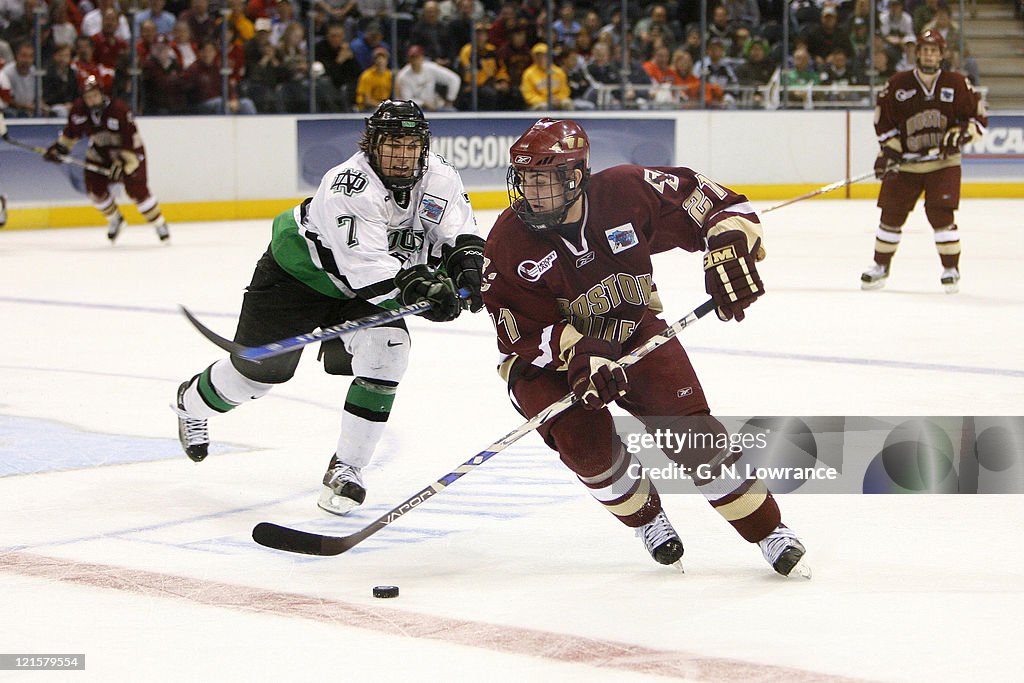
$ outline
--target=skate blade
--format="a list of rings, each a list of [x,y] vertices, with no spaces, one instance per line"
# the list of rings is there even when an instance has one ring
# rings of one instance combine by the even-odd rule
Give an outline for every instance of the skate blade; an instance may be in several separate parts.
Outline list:
[[[349,512],[360,504],[352,499],[336,495],[329,487],[324,487],[325,489],[321,494],[317,504],[319,508],[331,514],[341,516],[347,515]]]
[[[802,557],[791,570],[787,576],[790,578],[802,578],[808,580],[812,579],[812,573],[810,567],[805,562],[803,557]]]
[[[959,292],[959,286],[957,282],[953,284],[947,284],[943,285],[946,294],[955,294]]]
[[[885,279],[879,280],[871,282],[861,281],[861,289],[866,291],[877,290],[882,288],[885,286],[887,278]]]
[[[685,574],[685,570],[683,566],[682,560],[681,558],[674,563],[670,566],[677,568],[680,573]]]

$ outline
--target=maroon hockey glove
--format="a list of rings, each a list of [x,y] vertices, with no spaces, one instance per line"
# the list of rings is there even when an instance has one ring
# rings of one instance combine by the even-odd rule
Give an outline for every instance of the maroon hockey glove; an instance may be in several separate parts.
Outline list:
[[[43,155],[43,159],[46,161],[56,163],[61,163],[63,158],[67,156],[70,153],[70,149],[59,142],[55,142],[48,147]]]
[[[629,389],[628,381],[624,369],[615,361],[621,356],[621,345],[616,342],[610,342],[594,337],[584,337],[573,346],[573,354],[568,365],[568,380],[573,392],[584,404],[587,409],[600,409],[625,394]]]
[[[944,156],[950,156],[962,153],[962,147],[971,141],[972,137],[968,131],[959,125],[953,125],[945,132],[942,143],[942,152]]]
[[[395,285],[399,290],[398,299],[402,305],[409,305],[426,300],[432,307],[418,314],[431,321],[444,322],[456,319],[461,311],[461,304],[451,279],[423,264],[399,271],[394,280]]]
[[[902,159],[902,155],[897,151],[889,147],[882,147],[876,159],[874,166],[875,179],[883,180],[887,175],[898,173],[898,166]]]
[[[742,321],[745,316],[744,310],[764,293],[764,288],[756,267],[756,255],[760,247],[760,238],[754,243],[753,254],[748,248],[746,234],[739,230],[728,230],[708,238],[708,252],[704,258],[706,292],[713,298],[716,305],[718,317],[724,321],[732,319]]]
[[[476,235],[463,234],[456,237],[455,246],[442,245],[443,262],[446,271],[454,282],[457,289],[465,289],[469,291],[468,302],[469,310],[474,313],[480,310],[483,306],[481,290],[481,280],[483,265],[484,240]]]
[[[109,178],[110,182],[115,183],[122,182],[125,176],[125,170],[124,163],[118,159],[114,159],[108,168],[109,170]]]

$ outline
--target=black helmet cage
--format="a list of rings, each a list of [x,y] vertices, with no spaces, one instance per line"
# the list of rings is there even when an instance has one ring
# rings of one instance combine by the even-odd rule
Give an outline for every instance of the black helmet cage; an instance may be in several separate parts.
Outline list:
[[[537,230],[541,230],[555,228],[563,224],[571,207],[584,192],[589,176],[588,170],[582,161],[571,164],[564,164],[553,167],[539,167],[510,165],[506,179],[510,206],[515,214],[528,225]],[[524,176],[525,172],[545,172],[550,174],[552,182],[548,183],[547,187],[551,188],[550,193],[541,199],[561,198],[561,203],[553,205],[548,211],[540,211],[531,206],[524,192]],[[574,173],[577,169],[582,172],[578,183]]]
[[[386,187],[391,190],[408,190],[414,187],[422,177],[427,167],[428,161],[430,129],[421,108],[412,101],[394,100],[386,100],[381,103],[370,117],[365,120],[366,126],[359,143],[360,149],[367,155],[370,165]],[[390,176],[383,173],[381,144],[388,138],[408,137],[413,136],[420,138],[422,145],[417,163],[411,174],[407,176]]]

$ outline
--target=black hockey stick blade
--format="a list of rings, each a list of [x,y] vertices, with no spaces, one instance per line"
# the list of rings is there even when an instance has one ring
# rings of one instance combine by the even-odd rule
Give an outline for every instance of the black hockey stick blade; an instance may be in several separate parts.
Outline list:
[[[222,337],[211,330],[198,320],[186,307],[179,305],[180,310],[193,326],[207,339],[220,348],[233,354],[238,354],[247,349],[247,347]]]
[[[351,547],[341,543],[345,538],[330,537],[289,528],[266,522],[258,523],[253,529],[252,536],[254,541],[263,546],[288,552],[320,556],[337,555]]]

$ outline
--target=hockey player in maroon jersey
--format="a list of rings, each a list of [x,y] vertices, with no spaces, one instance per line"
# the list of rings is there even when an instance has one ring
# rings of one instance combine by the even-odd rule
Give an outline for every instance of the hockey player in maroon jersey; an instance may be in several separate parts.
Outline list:
[[[759,219],[746,199],[690,169],[621,165],[590,175],[588,136],[577,122],[542,118],[511,146],[508,188],[511,207],[502,213],[486,239],[483,298],[494,323],[503,360],[499,369],[519,410],[532,418],[571,389],[584,403],[543,425],[538,431],[599,502],[624,524],[635,529],[653,558],[661,564],[681,564],[683,544],[662,509],[658,492],[617,436],[606,404],[614,402],[643,422],[647,431],[666,430],[727,436],[724,426],[712,417],[699,382],[682,346],[672,340],[626,371],[615,361],[668,326],[658,316],[660,302],[652,271],[651,254],[678,248],[688,252],[705,251],[706,285],[723,320],[744,320],[746,310],[764,291],[755,263],[764,257]],[[711,446],[666,454],[691,474],[700,491],[745,540],[759,545],[766,559],[779,574],[810,576],[801,559],[806,551],[794,533],[783,524],[776,502],[761,480],[723,477],[721,466],[736,463],[741,454]]]
[[[113,243],[126,223],[109,188],[112,184],[123,183],[126,193],[135,202],[140,213],[155,229],[160,241],[169,239],[169,230],[156,197],[149,190],[144,146],[128,106],[120,99],[110,99],[103,91],[97,78],[89,75],[84,81],[80,98],[73,103],[67,124],[56,142],[47,149],[44,159],[58,164],[81,138],[88,137],[89,143],[86,158],[89,162],[109,168],[110,176],[88,170],[84,174],[86,190],[92,203],[108,220],[107,236]]]
[[[926,217],[933,228],[935,244],[943,269],[939,280],[948,294],[958,292],[960,244],[954,213],[960,203],[961,147],[982,134],[987,123],[985,108],[980,96],[962,74],[940,68],[946,41],[938,31],[926,30],[917,39],[916,68],[894,74],[876,98],[875,129],[881,149],[875,164],[875,174],[882,182],[878,202],[881,213],[874,249],[874,265],[861,275],[862,289],[878,289],[884,286],[889,275],[891,262],[902,237],[902,227],[923,191]],[[906,163],[923,156],[940,158],[919,163]]]

